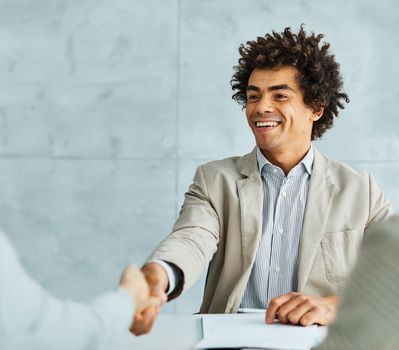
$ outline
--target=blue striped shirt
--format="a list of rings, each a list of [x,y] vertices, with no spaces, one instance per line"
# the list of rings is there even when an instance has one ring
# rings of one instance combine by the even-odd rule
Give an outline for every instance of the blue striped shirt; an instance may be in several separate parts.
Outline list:
[[[257,147],[257,162],[263,185],[263,212],[262,235],[260,243],[251,273],[241,304],[241,308],[267,308],[271,299],[296,290],[297,286],[297,274],[299,243],[301,233],[308,189],[314,157],[312,145],[304,158],[285,176],[282,169],[270,163]]]

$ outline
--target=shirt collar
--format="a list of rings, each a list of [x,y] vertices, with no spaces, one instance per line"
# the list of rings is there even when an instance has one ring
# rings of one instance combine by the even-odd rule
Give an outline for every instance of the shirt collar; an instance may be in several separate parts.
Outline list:
[[[304,157],[298,164],[302,164],[305,168],[309,175],[311,175],[314,158],[314,152],[312,144],[311,145],[307,153]],[[265,165],[268,165],[272,167],[277,167],[268,160],[263,154],[258,146],[256,146],[256,154],[259,172],[262,173],[262,170]]]

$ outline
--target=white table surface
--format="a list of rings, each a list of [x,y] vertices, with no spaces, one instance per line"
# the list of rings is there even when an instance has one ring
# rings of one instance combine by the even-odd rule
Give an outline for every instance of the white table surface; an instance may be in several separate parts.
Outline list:
[[[194,349],[196,344],[200,341],[202,336],[201,325],[201,315],[159,315],[152,331],[148,334],[137,337],[127,333],[119,340],[113,350],[190,350]]]
[[[194,350],[196,345],[202,338],[202,334],[201,315],[159,315],[152,331],[148,334],[137,337],[127,333],[120,337],[114,347],[114,350],[164,350]]]

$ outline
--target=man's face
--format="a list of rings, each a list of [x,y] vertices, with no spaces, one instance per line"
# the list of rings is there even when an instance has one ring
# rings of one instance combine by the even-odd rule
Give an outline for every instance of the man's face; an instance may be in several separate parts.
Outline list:
[[[289,152],[302,152],[307,150],[310,145],[313,122],[319,118],[320,113],[317,114],[313,112],[312,108],[306,105],[303,100],[303,94],[299,86],[298,79],[299,71],[295,68],[287,66],[276,69],[255,69],[250,76],[247,89],[247,97],[246,116],[250,127],[255,136],[256,142],[260,149],[265,152],[278,153]]]

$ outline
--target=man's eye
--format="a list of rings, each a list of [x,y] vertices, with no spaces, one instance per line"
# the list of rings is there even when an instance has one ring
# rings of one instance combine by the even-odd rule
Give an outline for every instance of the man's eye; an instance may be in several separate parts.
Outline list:
[[[285,100],[289,97],[287,95],[281,94],[277,94],[273,97],[277,100]]]
[[[247,96],[247,100],[250,101],[255,101],[259,98],[258,97],[257,95],[249,95],[251,96]]]

